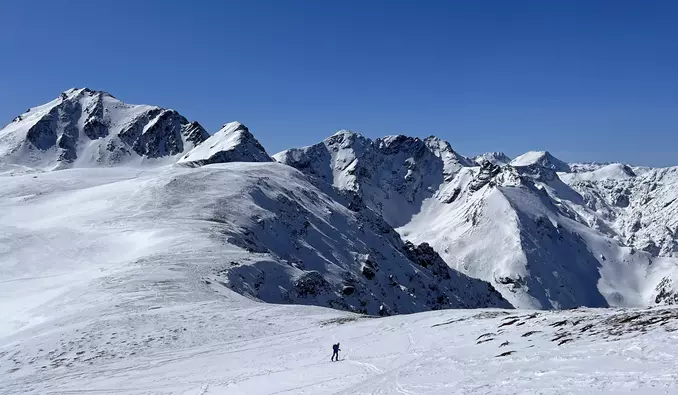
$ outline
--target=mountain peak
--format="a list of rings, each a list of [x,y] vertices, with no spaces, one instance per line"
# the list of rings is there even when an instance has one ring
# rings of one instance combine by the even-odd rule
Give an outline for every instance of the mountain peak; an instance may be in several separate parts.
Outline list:
[[[528,167],[537,166],[553,170],[557,172],[570,172],[571,170],[569,165],[553,156],[549,151],[530,151],[517,157],[510,162],[510,165],[517,167]]]
[[[494,165],[498,165],[500,166],[505,165],[511,162],[511,158],[506,155],[505,153],[501,152],[489,152],[476,156],[473,160],[481,166],[484,162],[488,162]]]
[[[192,124],[177,112],[153,106],[127,104],[116,99],[108,93],[87,88],[70,88],[48,103],[34,107],[14,119],[11,123],[0,130],[0,160],[6,163],[26,166],[46,170],[76,167],[86,167],[151,164],[158,165],[173,163],[179,155],[191,149],[210,136],[198,123]]]
[[[272,160],[263,147],[249,131],[245,125],[239,122],[231,122],[223,125],[223,127],[216,133],[182,157],[177,163],[183,165],[195,167],[218,163],[239,162],[270,162]]]
[[[360,136],[360,134],[354,131],[346,129],[341,129],[333,134],[331,137],[334,136]]]
[[[229,132],[244,131],[248,133],[249,133],[249,131],[247,127],[243,124],[242,123],[237,121],[232,121],[234,122],[230,122],[223,124],[221,128],[217,133],[222,132]]]
[[[452,151],[451,145],[450,145],[448,141],[442,139],[436,136],[431,135],[425,138],[424,141],[428,147],[436,148],[442,151]]]
[[[331,143],[333,142],[352,141],[359,140],[367,140],[367,138],[363,136],[359,133],[351,130],[341,129],[324,140]]]

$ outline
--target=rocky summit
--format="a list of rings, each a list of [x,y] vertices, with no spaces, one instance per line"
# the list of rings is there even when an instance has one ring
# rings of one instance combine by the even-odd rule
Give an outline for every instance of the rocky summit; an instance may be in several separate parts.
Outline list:
[[[189,121],[174,110],[145,105],[132,105],[121,102],[107,92],[73,88],[62,93],[55,99],[43,105],[29,109],[0,130],[0,160],[7,164],[21,165],[46,170],[82,167],[168,164],[207,139],[209,135],[199,123]]]

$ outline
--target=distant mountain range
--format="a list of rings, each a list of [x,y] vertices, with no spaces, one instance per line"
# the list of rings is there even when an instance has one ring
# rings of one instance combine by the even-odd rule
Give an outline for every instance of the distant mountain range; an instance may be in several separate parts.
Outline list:
[[[164,270],[174,260],[181,260],[182,275],[207,287],[224,286],[246,296],[267,302],[312,304],[359,312],[384,315],[446,308],[501,307],[556,309],[579,307],[636,306],[678,302],[678,167],[655,169],[620,164],[574,164],[561,161],[546,151],[528,152],[514,159],[494,151],[471,159],[455,151],[450,143],[433,136],[424,139],[399,135],[372,140],[351,131],[341,131],[312,146],[287,150],[271,156],[242,123],[230,122],[213,135],[175,111],[152,106],[125,104],[107,93],[85,89],[70,89],[48,103],[31,109],[0,130],[0,174],[13,180],[6,186],[4,209],[15,212],[1,217],[5,232],[25,238],[29,228],[58,235],[57,225],[45,225],[51,217],[81,225],[72,244],[84,243],[90,231],[111,226],[111,241],[122,232],[163,232],[173,243],[170,253],[147,270]],[[79,253],[98,260],[117,259],[112,249],[107,253],[82,246]],[[15,247],[7,252],[20,264],[34,265],[33,258]],[[164,250],[151,249],[129,259],[129,263],[156,259]],[[33,239],[35,249],[53,248],[38,243],[63,243],[58,236]],[[71,265],[55,256],[52,265]]]

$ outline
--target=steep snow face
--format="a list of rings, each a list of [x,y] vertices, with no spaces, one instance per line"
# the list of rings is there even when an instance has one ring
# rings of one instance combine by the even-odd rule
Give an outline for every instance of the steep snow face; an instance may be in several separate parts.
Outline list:
[[[489,152],[475,157],[474,160],[478,165],[482,165],[485,162],[489,162],[494,165],[502,166],[510,163],[512,159],[506,155],[502,152]]]
[[[570,168],[568,164],[556,158],[546,151],[530,151],[513,159],[510,164],[515,167],[536,167],[550,169],[557,172],[570,172]]]
[[[249,131],[246,126],[238,122],[226,123],[217,133],[216,133],[182,157],[177,163],[194,167],[199,166],[216,163],[241,162],[268,162],[272,160],[258,141]]]
[[[523,180],[528,179],[537,187],[559,213],[560,219],[555,218],[556,222],[578,235],[585,243],[585,248],[599,261],[601,277],[597,287],[610,305],[639,306],[666,301],[664,297],[672,292],[668,288],[675,289],[674,280],[678,271],[678,261],[670,251],[675,242],[671,232],[665,233],[675,221],[675,208],[671,208],[673,191],[676,185],[670,169],[646,172],[637,177],[635,171],[626,165],[612,164],[599,167],[591,172],[581,172],[574,174],[560,173],[555,178],[523,176]],[[630,226],[630,234],[623,231],[629,219],[645,212],[654,220],[642,230],[640,225]],[[650,194],[655,176],[667,184],[656,195]],[[653,207],[648,210],[641,207],[641,195],[646,205]],[[648,202],[655,197],[658,202],[653,205]],[[603,185],[597,191],[596,185]]]
[[[80,167],[131,165],[156,165],[174,162],[177,157],[205,140],[210,135],[196,122],[190,122],[175,111],[147,105],[129,105],[118,100],[106,92],[94,91],[84,88],[65,91],[51,102],[31,109],[17,117],[0,131],[0,161],[9,164],[20,165],[47,170]]]
[[[401,136],[390,136],[373,141],[353,132],[341,131],[330,137],[321,143],[308,147],[284,151],[274,156],[277,161],[290,165],[331,185],[338,190],[346,193],[353,194],[393,226],[405,225],[418,212],[423,201],[434,194],[444,181],[453,177],[463,168],[474,165],[471,161],[455,152],[447,142],[434,137],[423,139]]]
[[[598,261],[577,232],[566,225],[571,224],[542,192],[516,171],[509,167],[490,175],[488,180],[481,182],[482,171],[473,178],[451,183],[441,190],[437,197],[426,201],[422,210],[411,222],[399,229],[404,238],[417,242],[427,240],[453,268],[490,282],[515,306],[535,308],[568,308],[585,305],[599,307],[609,305],[597,286],[600,277]]]

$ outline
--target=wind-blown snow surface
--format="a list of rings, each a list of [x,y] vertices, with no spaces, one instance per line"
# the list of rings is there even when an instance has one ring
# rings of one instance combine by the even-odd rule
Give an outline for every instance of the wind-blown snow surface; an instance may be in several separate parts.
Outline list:
[[[109,310],[74,313],[67,325],[48,330],[19,333],[3,345],[0,361],[0,393],[63,394],[90,393],[115,394],[315,395],[320,394],[609,394],[640,393],[649,395],[674,393],[677,385],[678,313],[675,309],[631,310],[579,310],[551,312],[484,310],[451,310],[381,318],[368,318],[315,307],[258,304],[224,295],[223,301],[211,302],[153,299],[153,290],[137,290],[117,314]],[[330,362],[331,344],[341,342],[340,362]]]
[[[3,177],[0,193],[0,276],[3,282],[1,294],[0,329],[10,333],[44,323],[53,327],[50,317],[80,308],[69,302],[81,299],[101,310],[124,302],[110,296],[117,293],[154,291],[165,300],[178,293],[201,300],[228,287],[267,302],[314,304],[377,314],[406,313],[446,307],[510,307],[487,283],[457,273],[421,253],[407,250],[395,231],[368,210],[352,212],[309,183],[306,176],[291,168],[277,163],[232,163],[192,169],[176,167],[145,170],[121,169],[81,169]],[[91,292],[92,283],[112,294],[103,296]]]

